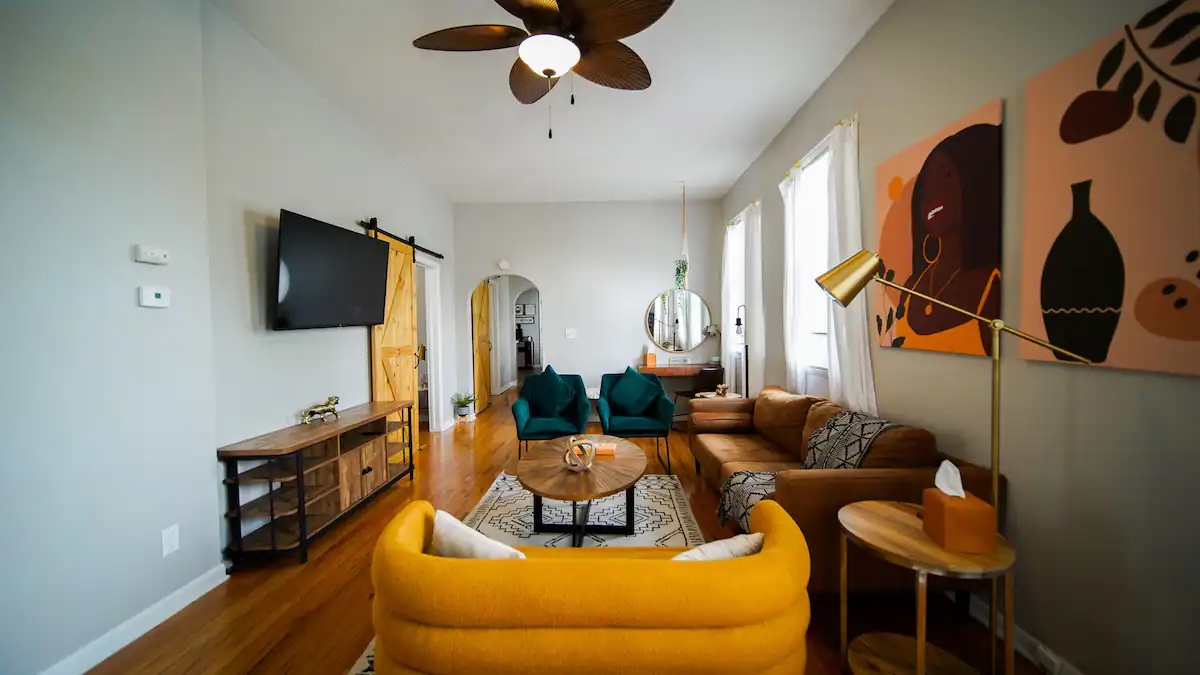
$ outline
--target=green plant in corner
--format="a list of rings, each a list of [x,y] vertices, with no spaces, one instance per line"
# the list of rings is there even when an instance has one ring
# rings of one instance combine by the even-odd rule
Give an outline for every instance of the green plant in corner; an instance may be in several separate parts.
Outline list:
[[[473,395],[469,394],[456,393],[451,396],[452,405],[455,407],[456,415],[463,417],[469,415],[470,411],[470,406],[476,402],[477,398]]]

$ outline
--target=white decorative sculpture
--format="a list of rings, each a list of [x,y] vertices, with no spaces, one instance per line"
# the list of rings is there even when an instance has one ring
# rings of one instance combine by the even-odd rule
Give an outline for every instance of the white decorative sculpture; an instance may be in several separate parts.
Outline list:
[[[572,436],[569,441],[564,457],[564,461],[568,469],[575,472],[589,471],[592,466],[596,453],[596,443],[588,439]]]

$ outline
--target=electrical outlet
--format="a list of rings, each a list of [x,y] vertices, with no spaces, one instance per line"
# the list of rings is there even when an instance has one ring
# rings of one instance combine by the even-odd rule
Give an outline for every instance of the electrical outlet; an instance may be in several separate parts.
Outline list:
[[[162,530],[162,555],[164,558],[179,550],[180,545],[179,530],[178,524],[174,524]]]

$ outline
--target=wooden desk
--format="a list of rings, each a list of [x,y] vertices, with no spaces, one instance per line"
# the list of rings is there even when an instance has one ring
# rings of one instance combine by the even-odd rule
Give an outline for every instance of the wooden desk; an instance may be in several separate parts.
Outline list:
[[[639,366],[638,371],[644,373],[652,374],[662,377],[696,377],[702,369],[714,367],[721,368],[712,364],[677,364],[675,365]]]

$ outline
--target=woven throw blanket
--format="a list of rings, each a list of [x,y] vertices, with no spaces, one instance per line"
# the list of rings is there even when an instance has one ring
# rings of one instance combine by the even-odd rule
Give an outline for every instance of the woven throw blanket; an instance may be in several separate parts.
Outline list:
[[[890,427],[898,426],[891,422],[856,412],[843,411],[830,418],[823,428],[813,433],[809,440],[808,451],[805,460],[805,469],[827,469],[858,468],[866,457],[872,443],[878,435]]]
[[[731,475],[722,486],[718,511],[719,522],[723,525],[730,521],[736,522],[743,532],[750,532],[749,521],[749,514],[753,506],[775,491],[775,473],[748,471],[740,471]]]

